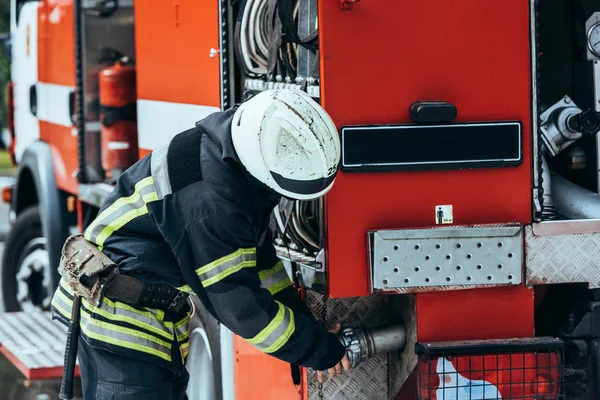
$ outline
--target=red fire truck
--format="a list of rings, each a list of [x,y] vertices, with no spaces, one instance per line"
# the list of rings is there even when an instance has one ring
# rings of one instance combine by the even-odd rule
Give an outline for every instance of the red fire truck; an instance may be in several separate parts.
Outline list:
[[[354,369],[319,385],[313,371],[291,372],[289,365],[263,354],[198,309],[194,318],[188,367],[193,377],[188,392],[191,399],[600,399],[600,52],[600,4],[594,0],[440,0],[422,1],[324,0],[11,0],[12,80],[7,89],[12,155],[18,167],[15,185],[3,193],[10,200],[12,228],[7,238],[1,274],[2,302],[7,313],[0,316],[0,349],[29,379],[60,377],[65,333],[48,316],[49,301],[59,279],[56,269],[64,238],[87,227],[123,170],[207,115],[244,101],[245,92],[284,88],[302,89],[321,103],[337,125],[342,145],[341,171],[332,192],[319,201],[282,202],[274,211],[274,244],[290,276],[318,320],[328,328],[338,320]]]

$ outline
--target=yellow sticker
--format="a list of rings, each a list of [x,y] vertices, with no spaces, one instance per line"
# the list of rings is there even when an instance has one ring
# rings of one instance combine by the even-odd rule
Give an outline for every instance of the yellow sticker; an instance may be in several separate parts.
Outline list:
[[[436,224],[453,224],[453,205],[437,205],[435,208],[435,218]]]
[[[30,51],[30,28],[29,23],[26,27],[26,55],[28,58]]]

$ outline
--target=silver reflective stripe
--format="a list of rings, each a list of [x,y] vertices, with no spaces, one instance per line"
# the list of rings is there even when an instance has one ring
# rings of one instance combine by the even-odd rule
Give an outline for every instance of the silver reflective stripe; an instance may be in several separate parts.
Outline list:
[[[84,301],[82,304],[87,309],[81,308],[81,327],[83,334],[93,339],[113,345],[150,354],[158,357],[170,362],[171,358],[170,352],[171,346],[171,341],[161,339],[151,334],[140,331],[95,318],[97,314],[97,308],[92,307]],[[72,307],[72,300],[67,297],[62,291],[57,290],[53,299],[52,304],[57,311],[66,318],[70,318],[70,311]],[[91,314],[86,310],[91,308]]]
[[[181,358],[184,362],[189,352],[190,337],[190,327],[189,318],[187,317],[174,324],[175,332],[177,339],[178,344],[179,342],[179,347]]]
[[[254,247],[249,249],[239,249],[235,252],[212,262],[196,270],[196,273],[199,277],[204,287],[206,287],[218,282],[230,275],[244,268],[256,266],[256,250]]]
[[[139,216],[147,214],[146,203],[158,200],[154,183],[152,176],[143,179],[135,185],[134,193],[127,197],[123,197],[118,199],[98,216],[86,231],[85,238],[90,241],[102,246],[104,242],[113,232],[132,220]]]
[[[180,352],[182,361],[185,362],[187,355],[188,357],[189,351],[189,345],[190,347],[189,339],[187,339],[184,343],[180,344]]]
[[[69,302],[67,297],[62,294],[58,289],[54,294],[51,304],[62,316],[69,320],[71,319],[72,300]]]
[[[186,316],[186,317],[177,322],[174,323],[174,329],[178,342],[182,342],[188,339],[189,338],[190,330],[190,320],[188,316]]]
[[[85,299],[82,299],[82,304],[92,312],[111,321],[118,322],[124,322],[151,332],[167,340],[173,340],[174,334],[168,329],[173,326],[173,322],[162,321],[164,312],[160,310],[154,310],[154,312],[139,310],[126,304],[119,302],[114,302],[108,298],[104,297],[100,306],[94,306]],[[68,306],[67,310],[71,310],[72,304],[72,291],[62,278],[59,284],[69,293],[70,297],[65,296],[66,301],[68,301]]]
[[[259,276],[261,281],[261,288],[267,289],[271,294],[275,294],[290,286],[291,286],[291,281],[288,275],[282,262],[280,260],[272,269],[264,270],[259,272]]]
[[[168,145],[166,145],[152,152],[151,159],[151,173],[155,183],[159,200],[172,193],[168,172],[168,165],[167,161]]]
[[[154,355],[167,361],[171,361],[170,353],[171,349],[170,343],[161,340],[151,335],[128,328],[112,324],[92,318],[87,312],[81,310],[82,323],[81,326],[82,332],[88,337],[117,346],[139,351]]]
[[[278,302],[276,302],[279,306],[279,311],[267,327],[262,330],[258,335],[248,340],[248,342],[254,345],[260,350],[266,353],[271,353],[275,352],[285,345],[295,330],[295,325],[293,311],[287,307]]]

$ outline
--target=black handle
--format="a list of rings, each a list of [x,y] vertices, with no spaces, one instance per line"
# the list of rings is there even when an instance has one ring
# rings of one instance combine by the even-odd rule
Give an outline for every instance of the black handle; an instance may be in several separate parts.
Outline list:
[[[75,93],[76,92],[72,91],[69,94],[69,100],[68,98],[69,104],[69,113],[71,120],[71,121],[74,125],[77,117],[75,113]]]
[[[457,108],[453,104],[443,101],[417,101],[411,105],[409,111],[411,119],[418,123],[436,123],[449,122],[455,119],[457,115]]]
[[[75,294],[73,303],[72,316],[68,331],[66,345],[65,349],[64,366],[63,374],[60,388],[59,399],[64,400],[72,400],[73,396],[73,389],[74,373],[77,359],[78,341],[80,328],[79,321],[80,297]]]
[[[37,88],[35,84],[34,84],[30,86],[29,95],[30,105],[30,109],[31,113],[35,116],[37,116]]]
[[[101,0],[91,9],[86,11],[87,14],[103,18],[106,18],[111,16],[118,10],[119,6],[119,0]]]

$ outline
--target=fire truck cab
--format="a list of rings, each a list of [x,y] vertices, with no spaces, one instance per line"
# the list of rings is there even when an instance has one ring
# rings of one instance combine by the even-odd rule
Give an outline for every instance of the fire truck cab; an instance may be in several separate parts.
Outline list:
[[[188,368],[193,377],[188,390],[189,399],[496,399],[597,399],[600,395],[600,48],[600,5],[594,0],[417,1],[335,0],[11,0],[12,81],[7,88],[12,157],[18,169],[11,197],[11,225],[0,275],[4,315],[0,316],[0,350],[30,379],[60,378],[65,333],[48,318],[49,301],[60,279],[56,269],[65,238],[88,227],[122,171],[207,115],[243,102],[248,93],[284,88],[304,90],[326,108],[339,130],[342,150],[339,176],[331,192],[317,201],[283,201],[273,212],[274,245],[293,283],[298,287],[318,321],[328,328],[339,321],[345,329],[340,335],[355,368],[320,385],[312,371],[299,370],[264,354],[217,322],[199,307],[192,323]]]

